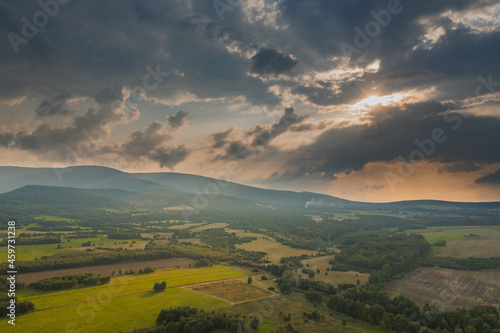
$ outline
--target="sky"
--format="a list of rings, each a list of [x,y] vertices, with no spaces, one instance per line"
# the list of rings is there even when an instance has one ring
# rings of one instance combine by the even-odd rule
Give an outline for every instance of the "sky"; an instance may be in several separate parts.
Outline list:
[[[319,192],[353,200],[380,202],[419,199],[435,199],[455,201],[500,201],[500,4],[493,0],[388,0],[157,0],[44,0],[40,1],[6,0],[0,2],[0,112],[0,165],[56,168],[79,165],[101,165],[131,172],[176,172],[203,175],[266,188]]]

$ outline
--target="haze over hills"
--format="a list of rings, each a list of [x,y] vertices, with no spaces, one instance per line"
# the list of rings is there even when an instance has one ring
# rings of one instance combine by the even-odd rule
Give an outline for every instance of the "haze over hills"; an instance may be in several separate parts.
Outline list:
[[[368,203],[352,201],[318,193],[285,191],[259,188],[201,176],[169,172],[161,173],[127,173],[111,168],[96,166],[78,166],[62,169],[44,168],[0,167],[0,201],[3,206],[14,198],[21,200],[24,197],[41,203],[44,201],[57,202],[60,197],[65,203],[70,198],[82,197],[86,203],[91,196],[96,200],[105,198],[108,206],[117,206],[129,202],[144,202],[150,205],[163,207],[196,205],[196,198],[205,197],[209,199],[212,209],[231,209],[252,207],[252,209],[274,209],[282,207],[294,207],[300,209],[319,209],[328,211],[341,209],[374,210],[416,210],[444,212],[467,215],[482,214],[498,214],[500,210],[500,203],[461,203],[431,200],[420,200],[389,203]]]

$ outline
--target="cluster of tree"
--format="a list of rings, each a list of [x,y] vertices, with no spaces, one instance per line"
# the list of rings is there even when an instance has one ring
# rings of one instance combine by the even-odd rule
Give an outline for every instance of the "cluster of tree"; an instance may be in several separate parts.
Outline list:
[[[137,239],[141,238],[140,233],[132,231],[128,231],[118,230],[120,231],[116,231],[108,232],[107,235],[108,239],[117,239],[121,240],[130,239]]]
[[[427,267],[437,267],[453,269],[462,270],[472,270],[495,269],[500,269],[500,257],[482,258],[472,258],[474,257],[466,258],[440,257],[434,256],[430,256],[422,259],[421,265]]]
[[[71,233],[66,234],[65,237],[68,239],[74,239],[91,238],[95,238],[100,234],[95,230],[93,231],[78,231]],[[105,235],[103,234],[102,234],[100,235]]]
[[[208,259],[202,259],[198,260],[195,264],[195,267],[210,267],[212,266],[212,262]]]
[[[303,316],[310,320],[319,321],[324,321],[325,319],[325,317],[320,314],[317,310],[315,310],[311,313],[307,313],[305,312],[304,311]]]
[[[0,316],[3,317],[10,313],[10,309],[6,308],[11,305],[11,299],[15,299],[15,304],[16,314],[20,314],[32,311],[34,312],[35,306],[32,302],[28,301],[18,301],[17,296],[12,298],[9,295],[10,283],[7,279],[8,276],[0,275]],[[20,289],[25,285],[16,282],[16,290]]]
[[[323,296],[321,292],[318,292],[313,289],[310,289],[305,295],[305,299],[310,302],[314,304],[321,304],[323,300]]]
[[[307,268],[303,268],[302,271],[303,274],[305,274],[311,279],[315,277],[315,271],[311,269]]]
[[[249,243],[250,242],[257,239],[256,237],[237,237],[235,232],[231,233],[226,232],[223,228],[212,228],[203,231],[200,233],[200,237],[203,242],[210,245],[214,247],[226,248],[227,247],[234,249],[237,244]]]
[[[256,330],[261,323],[255,318],[250,319],[238,316],[231,316],[224,313],[207,312],[186,306],[187,307],[179,307],[161,310],[156,320],[157,327],[145,329],[140,332],[151,333],[170,332],[174,333],[191,332],[211,332],[218,329],[233,333],[240,333],[250,327]]]
[[[498,309],[494,306],[484,305],[477,305],[470,309],[457,309],[453,311],[443,311],[434,306],[427,305],[420,307],[413,300],[400,296],[391,298],[387,293],[363,286],[355,286],[342,291],[338,290],[337,294],[330,296],[327,305],[331,310],[346,314],[355,318],[381,325],[383,330],[392,330],[398,332],[407,332],[414,333],[421,332],[422,328],[427,329],[451,332],[465,332],[469,333],[486,332],[500,332],[500,318]]]
[[[359,237],[346,239],[342,246],[342,252],[336,254],[335,259],[332,263],[332,270],[342,270],[349,269],[358,271],[371,273],[370,282],[373,283],[388,281],[414,269],[418,266],[421,258],[428,254],[431,247],[422,235],[412,234],[403,234],[385,235],[372,234]]]
[[[91,285],[104,284],[110,282],[110,277],[96,277],[91,273],[86,273],[82,274],[77,274],[62,276],[47,278],[42,279],[36,282],[29,284],[30,289],[45,290],[43,291],[51,290],[55,290],[68,289],[73,287],[79,284],[87,285]]]
[[[308,256],[306,255],[301,255],[303,256],[284,257],[280,259],[280,263],[279,265],[275,264],[267,265],[267,267],[265,267],[265,270],[268,271],[275,276],[280,277],[282,277],[284,272],[291,269],[292,267],[297,268],[302,268],[303,266],[304,265],[300,262],[303,260],[308,258]]]
[[[139,269],[138,273],[141,274],[146,274],[155,272],[156,269],[152,267],[149,266],[142,269]]]
[[[164,281],[160,283],[156,282],[153,287],[153,290],[157,292],[160,292],[165,290],[167,286],[167,283]]]
[[[312,250],[329,250],[334,244],[337,244],[348,235],[356,235],[360,234],[360,230],[366,232],[381,230],[385,228],[397,228],[408,224],[408,220],[400,218],[387,216],[367,215],[360,215],[355,219],[350,220],[346,219],[341,221],[327,217],[323,217],[322,223],[318,223],[311,218],[300,213],[295,214],[291,210],[287,212],[280,211],[280,212],[264,214],[256,214],[249,216],[234,216],[235,221],[230,222],[232,228],[243,229],[247,229],[251,226],[251,230],[274,237],[282,243],[293,247],[304,248]]]
[[[101,277],[90,276],[86,278],[82,281],[83,286],[84,285],[88,285],[86,286],[95,285],[108,283],[110,282],[110,278],[109,276]]]

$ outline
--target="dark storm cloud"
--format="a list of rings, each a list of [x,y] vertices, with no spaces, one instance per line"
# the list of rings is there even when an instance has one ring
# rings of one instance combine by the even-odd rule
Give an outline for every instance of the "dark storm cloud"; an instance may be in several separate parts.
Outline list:
[[[289,161],[290,169],[305,167],[311,172],[333,175],[343,172],[350,172],[360,170],[369,162],[389,162],[401,156],[407,160],[412,153],[417,150],[422,151],[426,161],[467,166],[478,164],[486,165],[500,162],[498,151],[500,144],[500,118],[495,117],[471,115],[466,117],[453,110],[452,106],[434,102],[426,102],[407,105],[402,109],[398,107],[381,107],[371,112],[371,123],[329,129],[320,135],[313,144],[307,145],[299,148],[296,157]],[[433,133],[436,129],[442,130],[442,137],[447,137],[443,142],[430,144]]]
[[[493,173],[491,173],[483,177],[479,178],[475,180],[475,183],[480,184],[493,184],[497,185],[500,184],[500,169]]]
[[[343,55],[339,47],[342,42],[352,43],[355,35],[353,28],[357,26],[361,28],[374,19],[369,12],[387,9],[388,0],[365,1],[359,0],[289,0],[278,2],[277,24],[264,24],[260,21],[247,19],[255,12],[243,10],[245,6],[234,6],[221,22],[211,1],[152,0],[147,2],[135,0],[112,2],[91,0],[82,2],[73,1],[59,8],[59,13],[31,39],[15,54],[7,38],[0,39],[0,97],[7,99],[33,94],[49,97],[62,90],[69,90],[76,96],[94,96],[95,90],[118,83],[128,89],[141,84],[147,67],[160,64],[163,71],[172,70],[172,76],[148,94],[166,100],[187,91],[202,99],[244,96],[248,104],[272,108],[280,104],[281,98],[268,91],[270,83],[248,75],[249,70],[259,74],[290,74],[291,70],[298,71],[297,61],[291,54],[301,61],[300,72],[333,70],[330,59]],[[460,98],[470,94],[470,82],[478,76],[496,72],[500,65],[497,60],[499,32],[481,33],[473,32],[465,27],[452,27],[450,22],[440,17],[441,13],[451,10],[461,11],[495,4],[493,0],[479,1],[455,0],[427,1],[402,2],[404,11],[393,16],[390,22],[362,53],[351,56],[354,65],[364,66],[377,59],[381,61],[381,71],[378,83],[384,85],[384,74],[419,72],[428,71],[426,78],[415,83],[415,78],[401,77],[398,83],[400,87],[438,84],[444,98]],[[323,106],[352,101],[360,97],[358,86],[365,86],[358,80],[349,80],[340,88],[342,95],[332,92],[332,85],[327,83],[322,87],[311,88],[301,82],[279,82],[295,89],[293,93],[306,96],[312,103]],[[21,35],[23,15],[30,19],[41,8],[36,1],[21,0],[0,4],[0,34],[6,35],[11,32]],[[430,49],[416,47],[425,30],[421,23],[424,18],[445,29],[445,35]],[[394,83],[386,89],[398,89]],[[104,103],[103,95],[96,99]],[[244,54],[253,54],[250,60]]]
[[[500,31],[478,32],[439,16],[449,10],[462,11],[490,6],[498,3],[492,0],[482,1],[429,1],[414,2],[401,1],[402,13],[392,16],[389,24],[381,29],[378,35],[370,39],[369,45],[350,56],[351,65],[364,67],[376,60],[380,60],[381,66],[376,85],[384,85],[386,78],[397,73],[425,73],[425,77],[420,78],[403,76],[387,88],[394,90],[424,86],[437,85],[442,99],[461,99],[472,95],[477,76],[500,72],[500,65],[496,58],[500,50]],[[387,10],[388,1],[384,0],[375,1],[349,0],[334,1],[324,0],[287,0],[280,2],[280,22],[287,25],[295,39],[296,48],[288,49],[300,58],[302,64],[309,67],[313,64],[321,64],[323,59],[344,55],[340,47],[341,43],[348,43],[354,46],[355,26],[363,30],[368,22],[375,20],[371,13]],[[359,89],[349,89],[351,85],[363,85],[364,78],[349,80],[349,85],[340,87],[340,92],[333,93],[329,86],[321,87],[310,87],[299,83],[294,89],[294,93],[306,96],[310,102],[322,106],[350,102],[359,97]],[[421,40],[427,30],[435,31],[437,26],[444,29],[444,35],[430,47],[421,46]],[[424,19],[431,23],[428,27],[422,24]],[[300,49],[308,51],[302,53]]]
[[[35,110],[35,112],[38,116],[42,117],[58,115],[66,115],[70,113],[70,111],[67,105],[67,101],[71,98],[71,94],[67,92],[63,91],[58,95],[50,99],[43,100]]]
[[[169,125],[174,129],[178,129],[182,127],[187,123],[186,119],[188,115],[188,113],[184,111],[177,111],[175,114],[166,118]]]
[[[271,106],[278,105],[281,100],[269,91],[267,85],[257,78],[248,76],[248,60],[228,51],[227,46],[237,43],[240,50],[255,50],[262,47],[258,37],[253,36],[252,31],[244,33],[237,25],[222,24],[217,18],[212,4],[202,4],[201,0],[190,2],[175,0],[164,1],[156,0],[145,2],[134,0],[115,2],[90,0],[83,2],[71,2],[59,8],[59,13],[31,39],[25,44],[19,45],[19,54],[15,53],[7,38],[0,39],[0,70],[2,74],[0,81],[0,97],[11,98],[32,94],[50,96],[56,91],[69,90],[77,97],[95,95],[94,89],[108,87],[117,83],[129,89],[142,85],[147,66],[154,68],[158,63],[162,71],[172,71],[171,77],[154,90],[147,92],[150,96],[167,100],[187,91],[200,99],[244,96],[250,105]],[[11,32],[21,34],[23,24],[20,19],[25,15],[29,20],[34,13],[41,10],[37,2],[23,0],[15,2],[3,2],[0,7],[3,18],[0,22],[0,34],[6,35]],[[109,89],[105,95],[96,97],[97,103],[106,103],[118,90]]]
[[[289,72],[294,69],[299,62],[291,56],[287,54],[283,53],[278,50],[270,48],[265,48],[258,51],[252,58],[252,62],[251,71],[258,74],[284,74]]]

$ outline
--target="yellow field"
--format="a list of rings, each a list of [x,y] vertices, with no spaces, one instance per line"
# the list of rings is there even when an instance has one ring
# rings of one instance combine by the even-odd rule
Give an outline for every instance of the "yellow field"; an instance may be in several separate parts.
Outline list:
[[[30,300],[36,305],[36,312],[17,316],[15,330],[10,328],[5,319],[0,321],[0,327],[8,327],[4,332],[115,332],[134,329],[134,327],[140,327],[153,325],[160,309],[188,305],[202,309],[211,310],[229,306],[229,303],[188,289],[178,287],[184,285],[242,277],[241,273],[231,268],[222,266],[216,266],[207,268],[188,268],[157,271],[151,274],[135,275],[113,278],[109,284],[85,288],[78,288],[47,293],[29,290],[21,291],[19,295],[19,300]],[[159,293],[152,291],[153,283],[166,281],[168,289]]]
[[[296,256],[300,256],[304,254],[309,255],[313,255],[317,252],[310,250],[298,249],[283,245],[275,240],[274,238],[266,236],[259,234],[254,235],[259,235],[257,240],[247,243],[236,245],[236,247],[249,251],[260,251],[267,252],[267,256],[266,258],[273,262],[279,262],[280,259],[284,257]],[[246,234],[250,236],[253,234]]]
[[[225,300],[233,304],[265,298],[271,296],[271,293],[239,280],[229,280],[231,281],[226,281],[196,285],[189,289]]]

